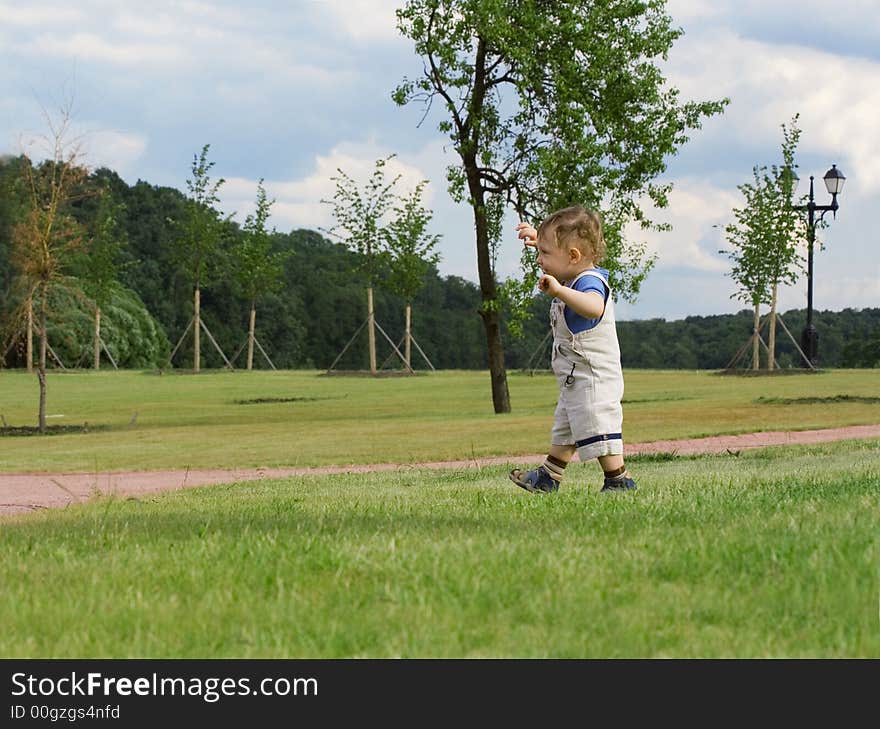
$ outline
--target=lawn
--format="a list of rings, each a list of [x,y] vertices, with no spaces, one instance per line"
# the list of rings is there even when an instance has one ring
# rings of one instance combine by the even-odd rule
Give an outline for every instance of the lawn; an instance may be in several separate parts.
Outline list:
[[[48,424],[87,427],[89,431],[38,437],[0,435],[0,472],[104,471],[126,469],[304,466],[392,461],[405,463],[539,452],[546,447],[557,391],[556,380],[548,374],[509,373],[513,413],[500,416],[493,414],[488,373],[449,371],[406,377],[343,377],[303,371],[208,372],[201,375],[82,371],[50,374],[48,382]],[[625,372],[624,434],[629,443],[776,429],[809,429],[880,422],[880,373],[876,370],[841,370],[767,377],[720,376],[714,372],[633,370]],[[0,371],[0,413],[9,427],[35,425],[38,402],[37,377],[18,371]]]
[[[573,465],[559,494],[541,497],[526,493],[506,481],[506,467],[289,478],[194,489],[135,500],[106,498],[64,509],[7,518],[0,522],[0,657],[288,657],[292,658],[381,657],[880,657],[877,605],[880,570],[880,442],[855,441],[806,447],[776,447],[734,455],[633,457],[628,464],[641,485],[636,493],[600,494],[595,464]],[[535,382],[522,380],[514,387],[523,408]],[[661,374],[630,378],[648,394]],[[456,420],[434,404],[438,424]],[[225,398],[260,392],[251,384]],[[705,376],[693,375],[692,385],[714,381]],[[318,394],[326,380],[307,380]],[[418,382],[449,384],[443,376]],[[336,461],[348,453],[337,441]],[[211,413],[199,428],[210,433]],[[181,419],[198,420],[195,408]]]

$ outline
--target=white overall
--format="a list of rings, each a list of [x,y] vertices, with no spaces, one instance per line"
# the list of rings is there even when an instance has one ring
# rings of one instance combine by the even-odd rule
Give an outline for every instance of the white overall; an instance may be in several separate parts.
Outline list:
[[[624,387],[614,313],[614,307],[609,284],[605,277],[593,270],[583,272],[567,285],[571,286],[583,276],[593,276],[601,280],[608,288],[605,311],[597,325],[591,329],[574,334],[570,330],[564,317],[565,303],[555,298],[551,305],[550,316],[553,338],[552,369],[559,382],[560,390],[551,437],[551,445],[575,445],[581,462],[605,455],[623,454],[622,425],[622,400]]]

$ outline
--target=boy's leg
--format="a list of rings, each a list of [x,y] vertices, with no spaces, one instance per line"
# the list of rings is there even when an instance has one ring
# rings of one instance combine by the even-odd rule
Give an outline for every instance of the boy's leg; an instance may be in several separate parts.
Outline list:
[[[548,454],[544,462],[543,467],[548,471],[550,475],[558,484],[563,479],[565,469],[575,454],[576,450],[575,445],[557,445],[551,444],[548,450]]]
[[[518,469],[513,469],[509,475],[510,479],[519,486],[531,492],[538,493],[547,493],[557,491],[564,474],[565,469],[575,453],[575,445],[551,445],[544,463],[536,469],[525,471]]]
[[[600,456],[597,458],[604,472],[604,482],[602,491],[623,490],[636,489],[637,485],[631,477],[624,463],[624,458],[622,454]]]

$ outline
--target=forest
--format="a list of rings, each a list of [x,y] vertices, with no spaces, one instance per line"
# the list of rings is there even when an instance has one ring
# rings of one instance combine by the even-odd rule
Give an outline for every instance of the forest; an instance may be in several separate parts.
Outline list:
[[[187,198],[181,191],[139,180],[131,186],[110,169],[102,168],[89,173],[88,186],[103,195],[86,195],[72,205],[71,214],[86,231],[96,231],[102,198],[113,200],[117,240],[115,268],[119,277],[103,310],[101,334],[106,350],[101,367],[186,369],[193,364],[193,336],[182,336],[193,316],[192,288],[175,255]],[[256,338],[263,351],[254,356],[255,368],[360,370],[368,367],[367,338],[363,328],[367,307],[360,255],[314,230],[271,232],[272,250],[284,254],[281,286],[263,293],[257,303]],[[482,299],[477,284],[455,276],[443,276],[431,265],[422,288],[412,302],[413,368],[418,369],[486,369],[486,342],[479,314]],[[751,336],[754,315],[748,309],[735,314],[691,317],[675,321],[656,319],[617,322],[624,368],[723,369]],[[201,315],[212,339],[202,339],[201,355],[204,368],[243,367],[242,347],[247,337],[249,302],[239,296],[227,274],[225,252],[243,235],[240,223],[227,219],[223,223],[224,244],[210,263],[210,275],[202,286]],[[16,368],[25,366],[24,327],[13,252],[13,230],[24,208],[19,181],[24,158],[0,158],[0,367]],[[820,367],[880,367],[880,308],[814,311],[814,321],[819,333]],[[48,321],[51,367],[91,367],[93,303],[73,285],[51,290]],[[547,314],[550,301],[536,294],[521,336],[514,337],[503,319],[506,363],[509,369],[546,369],[549,361]],[[397,345],[404,333],[404,301],[384,288],[380,275],[375,292],[376,321]],[[777,333],[777,362],[780,368],[798,367],[800,358],[790,338],[782,330]],[[377,335],[379,362],[386,370],[402,367],[382,332]],[[782,312],[783,322],[797,339],[805,322],[805,309]],[[67,281],[72,282],[92,265],[87,253],[69,260]]]

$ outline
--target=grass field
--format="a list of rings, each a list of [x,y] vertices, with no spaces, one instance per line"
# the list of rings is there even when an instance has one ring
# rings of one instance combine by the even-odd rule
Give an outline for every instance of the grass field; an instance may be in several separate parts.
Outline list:
[[[385,378],[326,376],[318,372],[210,372],[198,375],[87,371],[49,374],[49,425],[89,425],[89,432],[40,437],[0,436],[0,472],[102,471],[136,469],[328,465],[390,461],[407,463],[542,451],[546,447],[557,391],[556,380],[548,374],[508,374],[513,412],[499,417],[493,413],[487,372],[439,372],[422,376]],[[623,434],[630,443],[774,429],[809,429],[880,422],[880,370],[842,370],[771,377],[733,377],[701,372],[627,370]],[[36,425],[38,399],[37,377],[18,371],[0,371],[0,413],[9,426]]]
[[[573,465],[559,494],[537,498],[509,484],[502,468],[292,478],[196,489],[136,500],[105,500],[0,521],[0,657],[598,657],[879,657],[878,592],[880,574],[880,442],[855,441],[807,447],[781,447],[722,456],[646,456],[629,459],[641,487],[637,493],[600,494],[595,464]]]

